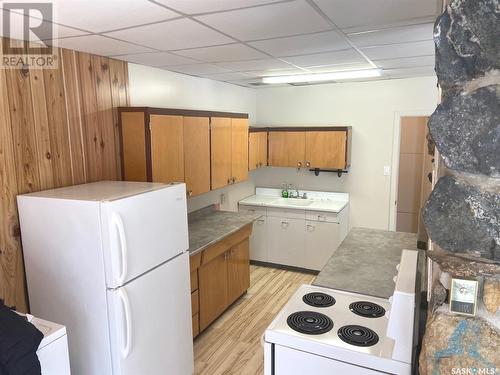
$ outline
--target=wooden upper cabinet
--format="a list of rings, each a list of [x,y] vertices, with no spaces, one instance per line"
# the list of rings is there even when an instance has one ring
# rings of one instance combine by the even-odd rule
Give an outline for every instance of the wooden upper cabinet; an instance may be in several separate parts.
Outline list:
[[[309,167],[313,168],[328,169],[343,169],[347,167],[346,163],[347,141],[347,131],[310,131],[306,133],[306,165],[309,164]]]
[[[232,153],[231,158],[232,182],[235,183],[244,181],[248,179],[248,140],[249,132],[248,119],[235,119],[231,119],[232,141]]]
[[[184,117],[184,169],[185,179],[188,196],[195,196],[210,191],[210,119],[207,117]]]
[[[267,131],[265,132],[259,132],[258,140],[259,148],[258,155],[258,159],[259,167],[263,167],[268,165],[268,135]]]
[[[277,167],[302,167],[305,161],[305,131],[270,131],[268,136],[269,144],[269,165]]]
[[[152,182],[168,183],[175,182],[184,182],[184,153],[183,116],[154,115],[150,115],[151,146]]]
[[[228,185],[246,180],[248,177],[248,119],[211,117],[211,149],[212,189],[220,188]]]
[[[122,160],[122,176],[125,181],[143,181],[169,183],[174,182],[185,182],[187,196],[193,196],[248,179],[248,120],[246,114],[234,114],[218,112],[140,107],[119,108],[120,120],[120,141]]]
[[[148,168],[146,154],[146,139],[145,116],[143,112],[123,112],[121,118],[121,125],[120,132],[121,136],[122,170],[123,179],[127,181],[137,181],[144,182],[148,181]]]
[[[232,153],[232,126],[230,118],[225,118],[211,117],[211,162],[212,176],[211,185],[213,190],[227,185],[231,183],[232,171],[232,163],[231,159]]]
[[[250,171],[262,167],[267,166],[267,141],[268,143],[267,131],[254,131],[249,133],[249,157],[248,168]]]
[[[269,149],[268,152],[270,166],[284,167],[294,167],[313,168],[333,170],[342,170],[350,167],[350,161],[352,133],[351,127],[327,127],[323,128],[319,127],[312,128],[303,128],[269,129],[268,140]]]
[[[249,152],[248,167],[249,171],[257,169],[259,167],[258,162],[259,144],[258,133],[254,132],[253,133],[249,133]]]

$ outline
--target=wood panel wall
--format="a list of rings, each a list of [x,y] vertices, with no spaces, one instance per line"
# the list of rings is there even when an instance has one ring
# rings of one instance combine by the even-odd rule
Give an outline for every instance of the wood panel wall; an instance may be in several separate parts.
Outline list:
[[[47,70],[33,69],[28,71],[0,69],[0,275],[0,299],[22,311],[27,311],[27,300],[16,198],[18,194],[88,182],[121,179],[118,134],[118,119],[117,106],[129,106],[127,64],[121,61],[64,49],[58,49],[59,66],[57,70]]]

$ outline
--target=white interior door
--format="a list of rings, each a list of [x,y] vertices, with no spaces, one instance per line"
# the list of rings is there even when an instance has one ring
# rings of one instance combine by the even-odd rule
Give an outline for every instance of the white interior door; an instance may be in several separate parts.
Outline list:
[[[104,203],[101,207],[101,215],[103,246],[106,269],[106,279],[108,288],[116,288],[183,252],[188,248],[187,210],[184,184],[176,184],[157,190],[114,201]]]
[[[114,375],[153,375],[164,374],[187,375],[193,373],[193,355],[191,309],[189,273],[189,256],[186,252],[143,275],[124,286],[114,290],[108,290],[108,299],[110,319],[113,365]]]

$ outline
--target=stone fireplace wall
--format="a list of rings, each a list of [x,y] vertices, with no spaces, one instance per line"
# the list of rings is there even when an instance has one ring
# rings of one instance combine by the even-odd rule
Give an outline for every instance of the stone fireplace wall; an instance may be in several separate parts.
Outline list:
[[[445,164],[444,176],[439,179],[424,209],[424,222],[435,249],[428,253],[438,271],[434,280],[420,359],[420,373],[425,375],[450,374],[500,374],[500,125],[500,0],[451,0],[444,12],[435,23],[434,36],[436,48],[436,71],[442,92],[442,102],[431,117],[428,125],[431,136]],[[448,303],[451,277],[479,280],[478,306],[476,317],[449,314]]]

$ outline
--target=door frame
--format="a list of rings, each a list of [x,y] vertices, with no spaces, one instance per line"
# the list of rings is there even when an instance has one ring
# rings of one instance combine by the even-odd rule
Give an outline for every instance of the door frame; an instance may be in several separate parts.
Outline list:
[[[396,231],[397,205],[398,188],[400,152],[401,122],[401,117],[418,117],[425,116],[430,117],[435,110],[435,108],[430,109],[398,111],[394,112],[393,133],[392,160],[391,165],[392,172],[391,174],[390,189],[389,212],[389,231]]]

